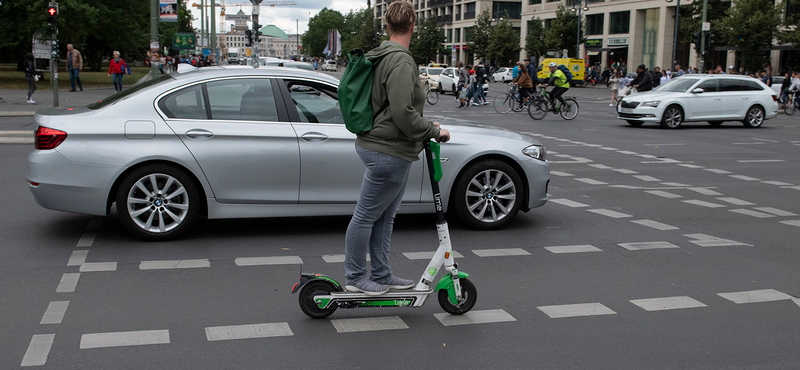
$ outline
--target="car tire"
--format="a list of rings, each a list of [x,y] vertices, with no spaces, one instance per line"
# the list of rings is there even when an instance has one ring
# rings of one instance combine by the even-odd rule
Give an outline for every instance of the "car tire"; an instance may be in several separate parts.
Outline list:
[[[669,129],[675,129],[679,127],[683,121],[684,117],[684,113],[680,107],[676,105],[669,105],[664,111],[662,117],[661,124],[662,128]]]
[[[136,237],[149,241],[164,241],[176,239],[186,233],[192,226],[196,220],[200,209],[200,197],[196,186],[191,176],[184,171],[172,166],[159,164],[141,167],[127,174],[120,183],[116,196],[117,213],[123,226]]]
[[[639,127],[640,126],[644,123],[643,121],[631,120],[627,120],[626,122],[630,125],[635,127]]]
[[[716,127],[721,125],[724,122],[722,121],[708,121],[709,124]]]
[[[754,105],[748,109],[745,118],[742,122],[745,127],[752,128],[758,128],[763,124],[765,117],[764,109],[758,105]]]
[[[455,184],[454,196],[451,200],[456,213],[460,220],[470,227],[479,230],[493,230],[501,228],[513,219],[521,207],[524,197],[523,182],[515,169],[504,162],[497,160],[484,160],[472,164],[462,172]]]

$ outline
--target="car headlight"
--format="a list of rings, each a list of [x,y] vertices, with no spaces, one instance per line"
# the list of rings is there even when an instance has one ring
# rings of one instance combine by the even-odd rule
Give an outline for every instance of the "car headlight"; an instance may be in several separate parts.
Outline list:
[[[546,160],[546,149],[541,145],[530,145],[522,150],[523,154],[535,159],[542,160],[542,161]]]
[[[659,105],[660,101],[646,101],[641,104],[642,107],[656,107]]]

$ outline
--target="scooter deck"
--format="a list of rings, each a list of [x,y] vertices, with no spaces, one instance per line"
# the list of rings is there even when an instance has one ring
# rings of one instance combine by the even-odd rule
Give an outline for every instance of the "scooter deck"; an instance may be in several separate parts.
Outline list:
[[[419,291],[408,289],[404,290],[391,290],[385,294],[377,295],[367,295],[361,292],[333,292],[328,295],[319,295],[314,297],[314,301],[320,309],[341,308],[374,307],[405,307],[420,306],[433,291],[432,289],[423,291]]]

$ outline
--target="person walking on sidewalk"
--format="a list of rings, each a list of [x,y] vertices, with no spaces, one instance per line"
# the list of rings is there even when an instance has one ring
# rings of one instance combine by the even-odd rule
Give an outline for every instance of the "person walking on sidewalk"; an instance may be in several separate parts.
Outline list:
[[[431,123],[424,118],[425,94],[418,76],[418,69],[412,55],[408,50],[414,28],[416,16],[413,6],[408,0],[393,1],[383,15],[390,38],[366,54],[367,60],[381,59],[374,68],[371,104],[374,112],[380,112],[375,116],[372,130],[357,135],[355,147],[357,153],[366,167],[359,198],[352,218],[347,229],[345,241],[345,290],[377,295],[385,293],[390,289],[407,289],[414,286],[414,281],[397,277],[393,274],[388,262],[394,221],[395,216],[401,204],[412,163],[418,159],[424,142],[434,138],[439,139],[450,134],[448,130],[439,128],[437,123]],[[366,257],[369,250],[371,273],[366,272]],[[387,101],[387,109],[381,109]]]
[[[618,101],[617,94],[619,89],[620,83],[620,78],[618,70],[615,68],[609,75],[608,82],[609,80],[609,88],[611,92],[611,98],[612,96],[611,102],[608,106],[615,106]]]
[[[79,75],[80,70],[82,70],[83,64],[83,60],[80,52],[76,49],[74,49],[73,44],[67,44],[68,53],[67,58],[67,72],[69,73],[70,79],[71,88],[70,92],[75,92],[76,90],[75,84],[76,80],[80,91],[83,91],[82,84]]]
[[[110,62],[108,73],[111,77],[113,73],[113,82],[116,92],[122,92],[122,78],[126,71],[128,66],[125,62],[120,56],[119,51],[113,51],[113,58]]]
[[[29,85],[29,89],[27,95],[27,103],[36,103],[31,99],[32,95],[35,91],[37,89],[36,84],[37,76],[35,68],[33,53],[28,52],[25,57],[25,65],[24,67],[25,77]]]

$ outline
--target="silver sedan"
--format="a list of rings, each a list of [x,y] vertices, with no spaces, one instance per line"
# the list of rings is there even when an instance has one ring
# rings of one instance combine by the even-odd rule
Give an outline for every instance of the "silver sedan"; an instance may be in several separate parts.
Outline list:
[[[211,67],[190,72],[163,76],[138,85],[86,107],[45,109],[36,112],[35,150],[29,155],[27,177],[30,189],[37,202],[45,208],[76,213],[106,216],[114,203],[123,225],[134,235],[147,240],[172,240],[188,231],[199,215],[210,219],[272,217],[351,215],[359,195],[364,168],[354,148],[355,135],[346,130],[336,101],[338,80],[324,74],[289,68]],[[452,141],[442,145],[443,176],[440,183],[445,209],[455,214],[469,226],[479,229],[496,229],[508,223],[516,214],[546,204],[549,168],[544,147],[534,139],[515,132],[474,123],[458,122],[442,117],[428,117],[438,121],[452,133]],[[433,213],[434,207],[423,161],[414,161],[401,208],[402,213]]]

